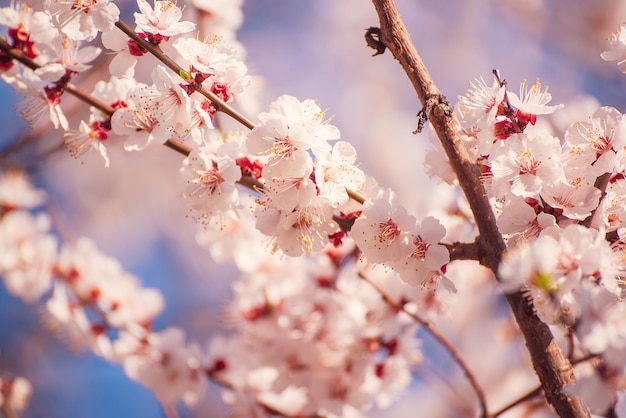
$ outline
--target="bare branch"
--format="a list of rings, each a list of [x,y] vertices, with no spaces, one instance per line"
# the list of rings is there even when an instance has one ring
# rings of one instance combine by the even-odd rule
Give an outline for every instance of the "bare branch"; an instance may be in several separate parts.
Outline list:
[[[494,418],[499,416],[518,405],[522,403],[532,399],[538,396],[542,393],[542,388],[543,387],[539,386],[523,395],[514,401],[503,407],[499,410],[495,412],[490,416]]]

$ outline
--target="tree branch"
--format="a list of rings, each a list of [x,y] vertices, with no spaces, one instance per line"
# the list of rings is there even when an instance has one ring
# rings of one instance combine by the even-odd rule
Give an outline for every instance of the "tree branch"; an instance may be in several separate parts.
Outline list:
[[[450,256],[450,261],[459,260],[480,260],[479,238],[474,242],[469,243],[461,242],[455,242],[452,244],[442,243],[448,249]]]
[[[358,276],[373,287],[380,295],[383,300],[390,306],[399,311],[403,311],[419,324],[427,330],[452,357],[461,369],[475,391],[480,405],[482,418],[486,418],[488,415],[485,394],[476,377],[458,351],[442,333],[429,322],[416,314],[407,310],[404,303],[392,299],[382,288],[372,281],[362,272],[358,272]]]
[[[441,94],[416,50],[392,0],[372,0],[380,20],[380,41],[388,48],[407,74],[423,106],[431,110],[427,116],[439,138],[454,170],[474,216],[480,235],[480,262],[492,270],[498,279],[497,269],[506,246],[496,225],[495,218],[479,178],[479,170],[470,157],[454,125],[449,109],[441,99]],[[589,417],[589,413],[581,399],[567,396],[563,389],[575,381],[572,365],[558,346],[548,326],[536,316],[531,298],[521,292],[505,295],[525,339],[532,362],[548,401],[560,416],[569,417]],[[436,103],[427,103],[434,98],[438,99]]]
[[[115,109],[83,91],[69,82],[65,87],[65,91],[87,104],[96,108],[106,115],[110,117],[114,114]],[[15,60],[34,71],[40,68],[38,64],[26,57],[20,50],[13,48],[4,40],[0,38],[0,50],[8,55]],[[164,144],[170,148],[184,155],[188,155],[191,150],[187,147],[169,138]]]
[[[187,71],[181,67],[161,50],[160,47],[156,46],[142,38],[130,27],[124,22],[120,20],[115,25],[129,37],[142,47],[148,51],[182,78],[182,74]],[[253,129],[255,124],[222,100],[215,94],[203,87],[197,91],[211,101],[215,105],[217,110],[223,112],[249,129]]]

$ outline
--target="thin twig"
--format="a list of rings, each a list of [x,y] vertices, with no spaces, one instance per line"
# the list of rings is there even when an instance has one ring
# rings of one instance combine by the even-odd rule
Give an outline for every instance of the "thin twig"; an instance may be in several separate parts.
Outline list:
[[[553,336],[548,326],[539,319],[534,309],[532,299],[520,292],[505,295],[525,339],[532,363],[542,385],[548,401],[560,416],[577,417],[590,417],[589,412],[580,398],[566,395],[564,388],[575,381],[572,365],[564,355]],[[480,235],[480,262],[494,272],[496,279],[500,279],[497,270],[506,246],[496,224],[494,215],[485,191],[480,181],[480,173],[464,145],[449,113],[449,109],[441,104],[433,106],[428,117],[440,140],[454,170],[474,216]],[[401,19],[393,0],[372,0],[380,20],[381,40],[399,62],[412,84],[424,107],[428,98],[441,97],[440,93],[411,40],[410,36]]]
[[[109,116],[113,114],[114,110],[113,108],[100,101],[92,96],[85,93],[70,83],[65,88],[66,91],[86,103],[97,108],[101,111]],[[13,48],[3,39],[0,38],[0,49],[12,58],[34,71],[42,67],[25,56],[23,54],[19,49]]]
[[[96,108],[106,115],[110,117],[112,116],[115,110],[110,106],[83,91],[77,87],[70,83],[69,82],[65,88],[68,93],[82,101]],[[6,41],[0,38],[0,50],[1,50],[14,59],[34,71],[41,67],[33,61],[23,55],[22,51],[11,47]],[[172,139],[168,139],[165,143],[166,146],[186,156],[190,153],[190,149]]]
[[[394,300],[379,286],[367,277],[363,272],[359,272],[358,276],[373,287],[380,295],[385,302],[392,307],[407,314],[428,331],[444,348],[453,358],[462,370],[468,380],[475,391],[480,405],[481,413],[481,417],[486,418],[487,414],[486,398],[483,390],[472,371],[456,349],[441,332],[440,332],[428,321],[422,318],[416,314],[407,310],[405,304]]]
[[[542,393],[542,388],[540,385],[535,388],[514,401],[503,407],[497,411],[491,414],[490,417],[495,418],[499,416],[509,410],[522,403],[534,398],[538,396]]]
[[[161,50],[159,47],[154,45],[142,38],[131,28],[124,22],[120,19],[115,25],[138,44],[149,52],[182,78],[184,78],[182,75],[187,71],[181,67]],[[255,124],[222,100],[215,94],[203,87],[197,91],[211,101],[218,111],[223,112],[249,129],[253,129]]]
[[[529,391],[512,402],[505,406],[501,408],[497,411],[489,415],[491,418],[495,418],[500,415],[501,415],[510,409],[539,395],[543,392],[543,388],[540,385],[535,388]],[[576,359],[571,359],[572,365],[583,363],[586,361],[595,360],[599,357],[597,354],[590,354],[582,358]]]
[[[540,384],[535,388],[520,397],[514,401],[503,407],[499,410],[489,415],[491,418],[495,418],[512,408],[541,394],[543,390]],[[571,359],[571,363],[574,365],[582,363],[588,361],[597,359],[599,356],[596,354],[589,354],[589,355],[582,357],[578,359]]]

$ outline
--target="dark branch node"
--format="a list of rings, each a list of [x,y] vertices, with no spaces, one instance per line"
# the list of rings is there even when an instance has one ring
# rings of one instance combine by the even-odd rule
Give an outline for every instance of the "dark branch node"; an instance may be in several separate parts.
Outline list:
[[[441,94],[435,94],[426,96],[425,103],[424,107],[417,113],[418,123],[417,127],[413,134],[417,134],[421,132],[425,124],[428,120],[428,117],[435,107],[439,107],[441,111],[443,116],[448,117],[452,117],[453,108],[445,96]]]
[[[385,53],[386,47],[382,41],[382,33],[380,28],[376,27],[371,27],[366,30],[365,39],[368,46],[376,51],[372,56],[379,55]]]

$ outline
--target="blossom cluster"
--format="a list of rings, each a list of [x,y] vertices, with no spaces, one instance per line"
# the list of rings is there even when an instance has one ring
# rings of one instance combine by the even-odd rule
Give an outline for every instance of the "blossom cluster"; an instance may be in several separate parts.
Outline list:
[[[110,65],[111,79],[97,82],[90,96],[104,105],[91,107],[88,119],[80,121],[79,130],[69,130],[58,100],[49,109],[49,117],[61,120],[70,154],[81,158],[87,151],[98,151],[109,166],[109,143],[122,140],[127,151],[140,151],[152,144],[175,140],[191,149],[180,170],[186,184],[183,194],[199,226],[197,237],[219,261],[233,256],[238,267],[249,274],[235,284],[236,299],[228,313],[238,324],[232,339],[216,338],[211,344],[208,367],[198,344],[186,343],[183,330],[172,327],[159,332],[151,331],[151,321],[163,308],[162,296],[155,290],[138,288],[136,279],[123,271],[117,262],[101,254],[91,240],[83,239],[58,251],[47,217],[42,232],[50,242],[50,262],[39,292],[30,299],[34,301],[53,288],[52,297],[46,302],[56,329],[70,337],[71,341],[113,362],[122,363],[128,376],[150,388],[168,411],[181,400],[194,404],[203,390],[207,376],[226,387],[225,399],[239,416],[262,415],[273,409],[287,415],[322,413],[336,416],[355,415],[370,407],[373,397],[382,408],[390,404],[399,390],[408,387],[412,368],[422,359],[415,336],[416,321],[388,303],[360,277],[360,269],[375,277],[406,307],[435,315],[438,309],[436,288],[449,260],[446,248],[438,244],[446,230],[432,217],[420,223],[411,215],[395,213],[379,222],[380,206],[390,208],[394,196],[370,185],[372,200],[363,208],[349,194],[365,192],[367,176],[357,167],[355,147],[340,139],[340,133],[315,101],[281,95],[259,118],[251,132],[238,130],[219,135],[213,125],[217,104],[197,96],[200,89],[207,88],[226,104],[250,84],[244,64],[236,58],[238,52],[214,36],[203,42],[185,35],[192,27],[181,20],[180,9],[172,2],[156,1],[153,8],[141,0],[135,18],[138,36],[166,50],[186,69],[184,74],[173,74],[164,66],[156,65],[149,80],[136,80],[134,70],[147,51],[119,32],[101,29],[104,47],[118,52]],[[374,240],[395,221],[404,228],[375,247],[368,244],[370,234]],[[32,73],[24,67],[7,80],[15,84]],[[372,270],[372,261],[403,272],[399,277],[393,270]],[[355,248],[350,236],[360,236],[363,255]],[[379,252],[390,254],[401,247],[397,257],[384,259]],[[67,74],[63,87],[84,67]],[[320,253],[311,259],[299,259],[296,255]],[[236,184],[246,182],[250,190],[246,193]],[[45,12],[33,12],[22,4],[25,15]],[[2,275],[9,277],[13,270],[7,268]],[[413,289],[403,281],[422,286]],[[64,93],[60,83],[57,99]]]
[[[104,47],[117,52],[109,67],[111,79],[97,83],[90,96],[102,105],[92,107],[88,119],[80,121],[78,129],[70,129],[59,103],[72,78],[90,67],[86,64],[102,51],[89,46],[65,60],[45,55],[32,57],[39,68],[12,65],[1,76],[14,87],[25,85],[25,79],[45,89],[47,99],[37,105],[25,102],[23,116],[31,120],[31,109],[46,110],[54,125],[65,130],[65,141],[72,155],[78,157],[90,150],[97,150],[109,166],[109,155],[106,144],[123,138],[125,150],[138,152],[153,143],[179,142],[190,147],[190,154],[183,164],[182,174],[189,184],[185,193],[195,219],[205,226],[213,222],[222,223],[226,212],[239,216],[242,205],[236,184],[243,175],[260,195],[252,206],[256,216],[256,228],[268,237],[270,249],[291,256],[314,253],[332,242],[338,246],[354,221],[357,240],[367,258],[401,271],[403,279],[416,285],[443,275],[449,259],[447,249],[437,243],[445,236],[445,231],[434,218],[420,224],[414,217],[377,219],[384,215],[378,207],[391,205],[391,193],[373,192],[371,198],[379,203],[368,202],[361,217],[361,207],[350,198],[350,193],[363,193],[367,176],[356,166],[356,150],[348,142],[338,141],[340,133],[316,102],[310,99],[301,101],[291,96],[281,96],[270,105],[269,111],[258,115],[258,122],[249,133],[214,134],[212,121],[220,104],[229,102],[251,85],[246,66],[238,57],[238,50],[224,42],[220,36],[210,36],[204,41],[188,36],[195,27],[193,23],[182,20],[182,9],[170,1],[155,1],[154,6],[138,0],[139,13],[134,14],[136,36],[168,52],[184,68],[176,75],[163,65],[156,65],[147,84],[135,78],[135,65],[148,51],[114,27],[119,14],[113,3],[98,3],[98,7],[83,5],[91,19],[102,24],[92,25],[89,33],[75,29],[90,24],[69,14],[60,25],[61,12],[52,15],[52,9],[16,3],[2,10],[12,17],[3,22],[12,34],[19,27],[22,38],[31,40],[30,50],[48,50],[46,43],[63,36],[77,52],[81,42],[91,40],[101,31]],[[39,25],[28,25],[32,21],[50,23],[56,32],[43,34]],[[218,104],[197,92],[204,88],[221,100]],[[225,18],[216,24],[232,27]],[[13,47],[26,47],[15,40]],[[44,71],[52,65],[56,71]]]
[[[361,280],[355,266],[343,269],[329,261],[331,251],[347,251],[353,238],[363,264],[379,263],[393,269],[381,273],[387,290],[396,290],[398,299],[432,313],[440,280],[452,291],[455,286],[444,276],[449,257],[447,249],[438,243],[447,232],[434,217],[418,220],[396,204],[394,194],[366,183],[366,176],[356,165],[356,149],[340,139],[340,133],[316,102],[282,95],[258,116],[258,122],[250,132],[237,131],[218,136],[212,128],[217,104],[196,94],[204,86],[226,103],[249,85],[245,65],[237,59],[237,51],[214,36],[203,42],[186,36],[194,26],[181,20],[181,8],[168,1],[154,1],[154,7],[140,0],[135,18],[137,35],[171,54],[187,70],[174,76],[164,66],[156,65],[149,80],[136,80],[134,68],[148,51],[113,28],[112,7],[88,10],[92,19],[102,13],[108,23],[95,28],[102,33],[103,46],[117,52],[109,67],[112,77],[96,84],[91,96],[105,105],[93,107],[87,120],[80,121],[79,130],[70,130],[59,103],[72,77],[76,77],[100,51],[90,48],[70,65],[55,58],[31,56],[41,68],[16,67],[2,73],[5,80],[17,87],[26,79],[35,81],[47,94],[45,102],[24,104],[23,116],[32,120],[31,108],[46,110],[54,125],[64,129],[70,153],[76,157],[96,149],[110,165],[106,144],[122,137],[125,150],[142,150],[151,144],[174,140],[192,147],[181,171],[188,184],[184,194],[201,226],[197,237],[211,237],[207,230],[216,226],[224,233],[235,225],[255,226],[257,234],[238,229],[233,245],[255,245],[259,232],[269,238],[269,249],[291,257],[323,251],[305,271],[312,271],[296,280],[289,265],[308,262],[290,258],[270,273],[264,272],[266,255],[237,261],[239,267],[253,275],[236,285],[238,295],[261,300],[275,286],[289,278],[289,293],[243,311],[234,308],[232,315],[245,318],[234,339],[224,343],[252,363],[243,365],[222,356],[211,371],[214,378],[225,381],[236,400],[247,394],[246,402],[233,401],[234,405],[249,405],[253,408],[273,407],[289,414],[321,412],[340,416],[366,408],[375,393],[381,405],[388,406],[392,387],[402,388],[409,384],[409,368],[420,356],[413,348],[414,322],[384,303],[376,291]],[[179,329],[153,333],[148,323],[163,307],[159,294],[149,291],[133,292],[133,283],[114,261],[101,255],[90,241],[83,240],[49,257],[56,259],[53,270],[59,279],[47,306],[67,332],[100,355],[123,363],[128,375],[150,387],[165,405],[173,405],[183,397],[193,401],[201,387],[201,353],[195,345],[187,346]],[[51,25],[59,32],[45,36],[25,24],[33,15],[45,22],[55,22],[59,15],[47,15],[48,8],[31,8],[18,2],[5,10],[20,16],[4,23],[11,31],[18,26],[42,51],[50,40],[63,35],[76,46],[96,35],[75,35],[74,24]],[[272,349],[258,359],[249,352],[265,334],[280,343],[283,334],[292,350],[271,360]],[[247,179],[258,196],[251,199],[235,186],[240,179]],[[211,253],[224,252],[225,237],[209,238]],[[311,268],[324,260],[331,265],[323,277]],[[106,332],[110,326],[121,330],[119,339],[111,342]],[[56,64],[54,76],[37,78],[50,63]],[[306,346],[312,346],[311,358],[293,358]],[[295,368],[292,385],[277,377]],[[177,379],[177,391],[165,385],[180,374],[188,379]],[[368,197],[364,206],[354,200],[354,192]],[[97,313],[99,323],[83,311],[84,306]],[[303,315],[320,316],[315,323],[304,322]],[[127,305],[119,301],[125,294],[136,295]],[[314,290],[319,300],[302,305]],[[398,281],[398,273],[403,282],[420,286],[414,290]],[[322,395],[317,392],[326,387],[333,390]],[[292,405],[293,411],[280,410],[286,404]],[[318,388],[307,386],[305,382],[317,382]],[[38,296],[50,288],[43,285]],[[231,248],[230,254],[245,253]],[[250,206],[255,217],[250,221]]]
[[[530,87],[523,81],[518,95],[510,90],[494,71],[494,82],[490,85],[481,78],[470,84],[469,90],[460,98],[455,119],[463,140],[481,173],[483,184],[497,218],[497,224],[507,243],[508,249],[498,272],[504,292],[526,291],[531,296],[538,315],[544,322],[569,328],[576,338],[575,349],[583,355],[598,355],[597,368],[579,369],[581,377],[572,390],[582,397],[594,412],[603,413],[616,403],[619,391],[626,389],[623,384],[626,371],[620,358],[624,356],[624,323],[626,312],[624,302],[624,229],[626,222],[623,194],[626,168],[626,118],[614,107],[600,107],[585,120],[572,123],[563,133],[555,132],[548,122],[540,118],[560,110],[564,105],[549,105],[552,96],[538,81]],[[430,172],[453,184],[456,180],[443,171],[447,164],[439,149],[426,158]],[[603,397],[593,396],[603,390]]]
[[[164,309],[163,295],[156,289],[142,287],[137,277],[123,270],[118,261],[101,253],[90,238],[81,238],[74,242],[64,242],[59,249],[59,240],[52,230],[51,218],[46,212],[31,213],[45,202],[47,196],[41,191],[33,188],[22,171],[5,171],[0,176],[0,273],[8,292],[31,304],[45,298],[46,322],[53,331],[61,335],[75,348],[86,348],[110,361],[122,364],[128,376],[151,388],[165,406],[173,406],[183,397],[190,402],[196,400],[205,383],[201,374],[202,356],[198,345],[186,343],[183,330],[173,327],[157,332],[152,330],[153,319]]]
[[[422,355],[415,334],[418,325],[408,312],[437,313],[437,294],[405,284],[393,271],[373,269],[357,256],[356,248],[348,238],[340,250],[329,244],[316,258],[282,258],[266,252],[244,278],[234,284],[235,299],[224,314],[237,331],[232,338],[216,337],[210,342],[208,356],[197,343],[186,343],[183,329],[172,327],[157,332],[152,330],[151,321],[163,309],[163,297],[157,290],[141,288],[135,277],[123,271],[117,261],[100,253],[90,239],[82,238],[59,249],[46,213],[35,216],[28,212],[45,201],[45,195],[32,187],[21,172],[12,171],[4,174],[0,183],[1,208],[0,229],[21,234],[3,234],[1,274],[9,291],[31,303],[45,297],[49,326],[76,347],[87,348],[109,361],[122,364],[128,376],[150,388],[167,410],[182,400],[194,404],[202,394],[208,377],[225,387],[224,400],[232,405],[236,416],[263,415],[268,409],[292,416],[323,413],[329,416],[356,416],[371,406],[373,398],[380,407],[387,407],[411,381],[411,369],[421,361]],[[406,312],[388,304],[374,286],[383,286],[405,307]],[[49,244],[48,253],[38,249]]]
[[[367,280],[374,280],[409,297],[408,286],[395,276],[384,273],[375,274],[354,259],[354,255],[329,247],[314,258],[267,259],[263,268],[249,274],[232,286],[236,297],[225,312],[226,320],[237,332],[232,338],[213,338],[209,347],[209,373],[217,382],[226,382],[225,401],[233,406],[235,417],[264,416],[268,408],[285,416],[360,416],[375,401],[379,407],[388,407],[401,389],[405,389],[411,382],[411,371],[422,359],[419,341],[415,337],[418,324],[406,313],[388,304]],[[406,304],[417,310],[417,301],[405,300]],[[366,270],[372,279],[363,275]]]
[[[13,2],[10,6],[0,9],[0,23],[8,28],[8,38],[12,49],[30,60],[31,65],[20,66],[5,52],[0,53],[2,79],[28,98],[21,106],[23,117],[32,124],[43,117],[50,119],[55,128],[61,128],[65,133],[67,146],[74,158],[96,150],[109,165],[109,155],[106,144],[115,138],[124,137],[126,150],[140,150],[154,142],[163,143],[169,140],[202,142],[207,130],[213,127],[212,122],[216,109],[211,101],[194,93],[203,86],[226,102],[250,84],[246,66],[237,57],[238,51],[216,36],[205,41],[179,37],[195,29],[195,23],[182,20],[182,9],[169,1],[156,1],[152,7],[146,0],[138,0],[139,13],[135,13],[136,33],[151,44],[171,50],[186,68],[184,84],[176,81],[164,66],[156,66],[150,80],[138,80],[133,76],[137,59],[147,54],[146,50],[114,27],[119,17],[119,8],[109,0],[96,2]],[[91,95],[101,105],[92,107],[89,116],[72,129],[60,105],[63,96],[72,85],[71,81],[90,68],[90,62],[102,53],[101,48],[85,43],[92,40],[101,32],[103,46],[117,53],[110,66],[111,79],[97,83]]]

